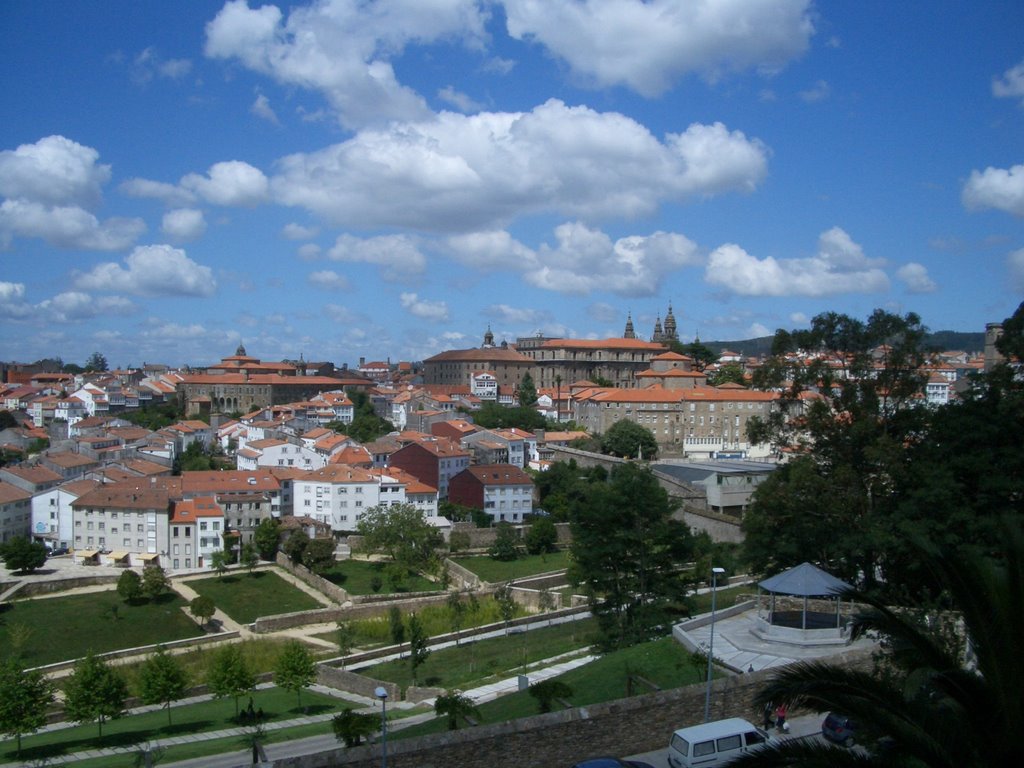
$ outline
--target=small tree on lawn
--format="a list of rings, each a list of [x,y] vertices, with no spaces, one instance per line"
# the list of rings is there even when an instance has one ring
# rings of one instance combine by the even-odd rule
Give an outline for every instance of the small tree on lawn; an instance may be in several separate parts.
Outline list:
[[[204,595],[200,595],[192,599],[189,605],[189,609],[190,613],[201,621],[201,626],[205,626],[216,612],[215,604],[212,598]]]
[[[256,546],[252,541],[243,545],[240,559],[242,564],[247,570],[250,576],[254,573],[255,568],[259,562],[259,555]]]
[[[278,550],[279,540],[279,522],[274,518],[266,518],[260,522],[254,533],[252,542],[255,546],[258,553],[263,560],[273,561]]]
[[[417,673],[418,669],[426,660],[430,653],[427,645],[428,637],[417,615],[414,613],[409,616],[408,622],[410,649],[410,662],[413,685],[418,685]]]
[[[16,737],[16,751],[19,758],[21,753],[21,739],[23,734],[29,734],[37,730],[46,723],[47,709],[53,701],[53,687],[39,670],[23,670],[15,658],[9,658],[0,665],[0,733]]]
[[[315,662],[312,655],[303,643],[296,641],[292,641],[286,644],[279,657],[275,668],[274,681],[278,687],[297,693],[297,703],[301,708],[301,690],[311,684],[316,678]]]
[[[215,550],[211,555],[210,564],[213,570],[216,572],[218,579],[221,579],[228,569],[228,554],[223,550]]]
[[[119,576],[116,589],[119,595],[128,603],[132,603],[140,599],[142,595],[142,580],[139,574],[133,570],[125,570]]]
[[[449,691],[436,697],[434,708],[437,715],[446,717],[448,730],[456,730],[460,719],[464,719],[469,716],[479,717],[479,711],[470,697],[456,691]]]
[[[9,570],[29,573],[43,566],[46,562],[47,554],[45,545],[39,542],[32,542],[21,536],[12,538],[0,546],[0,554]]]
[[[496,528],[496,536],[494,542],[488,550],[489,556],[493,559],[501,561],[511,561],[517,559],[519,554],[518,549],[518,540],[514,528],[506,521],[501,521]]]
[[[380,725],[379,719],[374,715],[355,712],[350,708],[346,708],[343,712],[335,716],[332,720],[332,727],[337,739],[344,742],[346,747],[358,746],[364,738],[368,739],[378,732]]]
[[[166,649],[161,646],[157,651],[146,659],[140,670],[141,697],[144,704],[163,704],[167,711],[169,725],[171,725],[171,702],[182,698],[188,686],[188,677],[186,671],[177,658],[167,653]]]
[[[294,530],[284,543],[282,549],[295,565],[302,563],[304,553],[310,541],[308,534],[302,530]]]
[[[125,701],[128,695],[127,685],[122,676],[104,662],[90,653],[85,657],[77,662],[65,688],[65,713],[68,719],[81,723],[97,721],[99,737],[102,738],[102,728],[105,720],[118,718],[123,714]]]
[[[170,586],[170,581],[163,568],[158,565],[153,565],[144,567],[142,578],[142,590],[143,594],[152,600],[169,590]]]
[[[531,684],[528,688],[528,694],[537,700],[541,713],[546,713],[552,711],[553,704],[558,699],[565,699],[573,694],[572,688],[565,683],[556,679],[550,679]]]
[[[330,569],[334,564],[335,542],[333,538],[322,537],[310,540],[303,554],[303,564],[313,572],[318,574]]]
[[[550,517],[543,516],[534,518],[525,537],[526,550],[531,554],[543,554],[555,551],[557,547],[557,530],[554,523]]]
[[[451,631],[456,634],[456,644],[459,645],[460,641],[460,634],[463,624],[466,611],[466,606],[463,602],[458,592],[449,592],[446,603],[449,614],[449,619]]]
[[[214,698],[233,697],[235,705],[235,716],[238,717],[238,701],[239,697],[253,690],[256,683],[255,676],[249,668],[239,646],[235,643],[218,649],[213,657],[212,663],[207,676],[207,684]]]
[[[513,597],[511,583],[507,582],[494,592],[494,598],[497,604],[499,614],[505,623],[507,635],[509,622],[514,618],[516,611],[516,602]]]
[[[351,621],[338,620],[337,625],[337,640],[339,648],[339,653],[342,658],[342,667],[344,670],[345,662],[345,657],[351,653],[355,643],[355,639],[356,635],[355,626]]]

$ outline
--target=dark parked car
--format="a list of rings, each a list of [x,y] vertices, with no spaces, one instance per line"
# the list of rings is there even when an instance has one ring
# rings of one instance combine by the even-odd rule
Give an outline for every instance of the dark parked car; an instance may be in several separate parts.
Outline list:
[[[828,740],[846,747],[854,746],[857,727],[852,719],[844,715],[833,712],[828,714],[822,724],[822,735]]]
[[[572,768],[654,768],[647,763],[636,761],[621,760],[613,757],[599,757],[586,760],[576,764]]]

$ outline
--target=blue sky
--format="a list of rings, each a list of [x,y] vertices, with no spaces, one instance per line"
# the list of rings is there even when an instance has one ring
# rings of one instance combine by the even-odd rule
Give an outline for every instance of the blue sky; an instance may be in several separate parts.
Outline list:
[[[976,331],[1013,313],[1024,293],[1024,5],[1013,1],[812,3],[808,0],[339,0],[287,5],[191,0],[187,3],[8,0],[0,4],[0,85],[0,359],[29,361],[53,354],[80,363],[95,349],[116,365],[204,363],[233,352],[239,342],[263,359],[421,359],[444,349],[476,346],[489,324],[499,341],[539,332],[592,339],[621,335],[628,311],[644,337],[671,301],[683,339],[739,339],[799,327],[824,310],[865,317],[875,308],[918,313],[932,330]]]

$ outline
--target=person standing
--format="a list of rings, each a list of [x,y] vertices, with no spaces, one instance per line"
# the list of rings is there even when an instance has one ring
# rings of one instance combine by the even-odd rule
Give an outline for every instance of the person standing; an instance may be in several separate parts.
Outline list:
[[[781,732],[788,731],[788,726],[786,723],[787,709],[784,703],[777,706],[774,713],[776,722],[775,723],[776,729]]]

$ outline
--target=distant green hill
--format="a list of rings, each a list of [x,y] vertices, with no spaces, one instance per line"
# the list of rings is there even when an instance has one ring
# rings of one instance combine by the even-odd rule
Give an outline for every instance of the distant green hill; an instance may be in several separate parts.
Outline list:
[[[964,351],[972,353],[981,353],[984,348],[984,332],[975,332],[938,331],[927,335],[926,340],[926,346],[942,351]],[[766,336],[751,339],[732,341],[708,341],[702,342],[718,354],[725,349],[747,356],[760,356],[770,354],[773,336]]]

